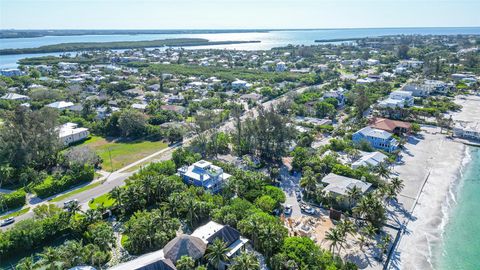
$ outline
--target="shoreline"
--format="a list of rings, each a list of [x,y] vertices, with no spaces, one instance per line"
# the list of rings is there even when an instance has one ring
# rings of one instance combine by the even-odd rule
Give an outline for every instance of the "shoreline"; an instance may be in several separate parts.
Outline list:
[[[472,160],[470,153],[470,147],[460,142],[448,138],[443,134],[438,134],[441,129],[434,127],[422,127],[422,133],[423,137],[406,145],[406,149],[402,159],[405,163],[395,168],[395,172],[399,178],[404,180],[405,186],[399,197],[399,204],[391,209],[389,217],[395,219],[400,223],[404,230],[394,251],[389,269],[437,269],[442,254],[445,229],[448,223],[460,189],[464,172]],[[459,112],[453,113],[452,117],[456,120],[473,120],[480,112],[480,97],[470,96],[466,98],[457,97],[455,102],[465,107]],[[431,173],[422,187],[420,180],[428,171]],[[418,197],[413,197],[412,192],[416,189],[418,193]],[[403,211],[402,215],[398,214]]]

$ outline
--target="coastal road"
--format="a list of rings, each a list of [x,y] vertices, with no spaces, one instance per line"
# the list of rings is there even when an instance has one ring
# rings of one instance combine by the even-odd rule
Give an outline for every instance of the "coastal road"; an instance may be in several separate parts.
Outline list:
[[[54,204],[62,208],[65,201],[73,200],[77,200],[83,209],[88,209],[88,202],[92,199],[100,196],[109,192],[114,188],[125,184],[125,180],[134,174],[139,168],[135,170],[130,170],[134,167],[153,160],[160,161],[171,159],[174,150],[184,145],[188,145],[197,136],[193,136],[184,140],[183,143],[178,143],[156,152],[146,157],[136,161],[112,173],[106,177],[103,177],[96,181],[103,181],[103,183],[89,190],[73,195],[58,202],[53,203],[48,201],[54,198],[73,190],[71,190],[58,194],[50,198],[34,204],[32,202],[30,211],[15,218],[16,222],[27,219],[33,218],[34,214],[32,210],[36,207],[43,204]],[[266,102],[262,103],[263,107],[277,106],[278,104],[291,98],[296,94],[300,94],[311,87],[320,88],[328,84],[328,82],[317,86],[300,87],[281,96]],[[234,129],[234,119],[232,119],[219,126],[218,130],[226,132]],[[258,106],[247,111],[241,118],[242,121],[252,116],[254,117],[258,115]],[[300,209],[296,200],[289,197],[288,202],[294,206],[294,212],[300,213]],[[14,223],[0,228],[4,230],[16,224]],[[292,196],[295,196],[294,191]]]

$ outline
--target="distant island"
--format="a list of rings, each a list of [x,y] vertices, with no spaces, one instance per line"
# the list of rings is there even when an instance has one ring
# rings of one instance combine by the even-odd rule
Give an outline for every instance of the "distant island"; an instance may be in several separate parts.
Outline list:
[[[105,42],[91,42],[65,43],[42,46],[34,48],[6,49],[0,50],[0,55],[28,54],[43,53],[65,52],[98,50],[125,49],[147,48],[160,47],[176,47],[195,46],[218,45],[238,44],[245,43],[260,43],[260,41],[210,41],[206,39],[194,38],[179,38],[177,39],[168,39],[145,41],[127,41]]]
[[[151,34],[205,34],[228,33],[251,33],[256,32],[260,33],[264,32],[268,32],[271,30],[259,29],[234,29],[216,30],[212,29],[198,30],[187,30],[189,29],[181,30],[17,30],[11,29],[13,30],[0,30],[0,39],[15,38],[31,38],[49,36],[67,36],[90,35],[128,35]]]

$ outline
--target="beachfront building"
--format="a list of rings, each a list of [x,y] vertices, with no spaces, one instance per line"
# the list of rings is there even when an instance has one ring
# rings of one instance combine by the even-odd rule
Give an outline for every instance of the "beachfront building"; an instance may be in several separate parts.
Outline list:
[[[214,165],[210,162],[203,160],[201,160],[189,166],[185,166],[178,169],[178,174],[181,176],[185,183],[201,187],[213,193],[216,193],[220,191],[224,183],[231,175],[224,173],[222,168]]]
[[[356,132],[352,135],[352,139],[355,144],[360,144],[358,143],[366,142],[374,148],[386,151],[387,152],[393,152],[398,149],[398,141],[394,138],[393,138],[392,134],[388,132],[383,130],[377,129],[367,126]]]
[[[410,134],[412,130],[412,126],[410,123],[402,121],[392,120],[384,118],[376,117],[370,121],[370,126],[376,129],[378,129],[386,131],[397,135],[401,135]]]
[[[224,225],[211,221],[206,224],[196,229],[191,235],[192,236],[200,238],[207,246],[212,244],[215,240],[219,239],[225,243],[228,248],[228,250],[225,255],[230,259],[227,261],[230,261],[239,254],[247,247],[248,243],[248,239],[241,236],[239,231],[227,225]],[[221,261],[218,269],[221,270],[227,269],[229,264],[228,262]]]
[[[388,158],[386,155],[380,152],[374,151],[376,152],[362,152],[362,156],[357,160],[353,163],[351,165],[352,168],[355,169],[362,166],[367,167],[375,167],[385,162]]]
[[[372,184],[359,180],[351,178],[330,173],[323,178],[321,182],[324,186],[323,191],[325,194],[330,195],[334,198],[341,198],[337,202],[339,206],[344,208],[351,204],[348,198],[349,191],[355,188],[359,189],[362,195],[370,191],[372,187]]]
[[[62,143],[66,146],[72,143],[80,141],[85,139],[89,136],[89,132],[87,128],[79,128],[77,124],[75,123],[67,123],[63,125],[62,125],[58,128],[59,132],[59,138]]]
[[[409,107],[413,106],[414,102],[414,98],[411,92],[403,91],[393,91],[389,96],[387,99],[380,101],[378,105],[381,107],[386,108],[400,108]]]
[[[454,127],[453,130],[454,136],[461,138],[476,140],[480,141],[480,122],[467,122],[460,121],[456,122]]]

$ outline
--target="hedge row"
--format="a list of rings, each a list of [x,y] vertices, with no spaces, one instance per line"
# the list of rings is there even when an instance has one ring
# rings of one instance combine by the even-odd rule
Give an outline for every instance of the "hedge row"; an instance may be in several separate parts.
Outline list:
[[[51,175],[42,181],[43,182],[32,187],[33,192],[40,198],[46,198],[66,190],[76,185],[87,182],[92,181],[94,177],[94,170],[93,166],[87,165],[83,167],[79,168],[69,171],[64,175],[60,177],[56,177]]]
[[[0,195],[0,213],[12,210],[13,209],[19,208],[26,204],[26,192],[22,189],[20,189],[8,194],[4,194]]]

